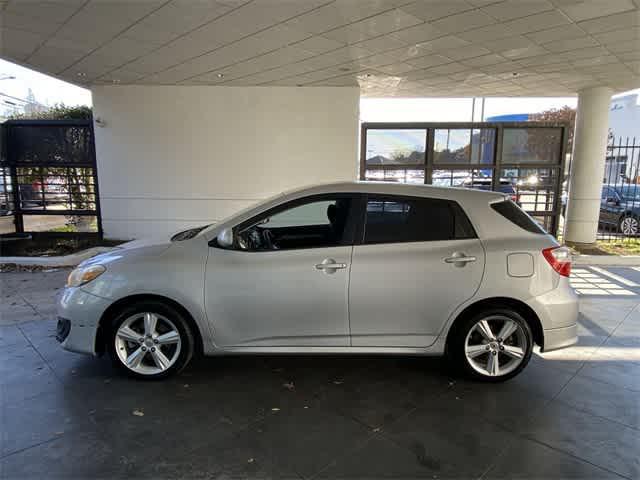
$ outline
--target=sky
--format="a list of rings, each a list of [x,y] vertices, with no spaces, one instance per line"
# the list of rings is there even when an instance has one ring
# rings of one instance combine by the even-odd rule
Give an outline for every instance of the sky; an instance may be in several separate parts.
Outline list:
[[[419,122],[442,121],[471,121],[472,98],[362,98],[360,106],[360,116],[362,122],[379,122],[414,121]],[[30,87],[38,102],[47,105],[62,103],[70,106],[77,105],[92,105],[91,93],[88,89],[82,88],[0,59],[0,93],[23,99],[27,96]],[[553,108],[557,108],[567,105],[573,107],[577,106],[577,97],[553,98],[549,97],[539,98],[511,98],[487,98],[485,102],[485,118],[497,115],[520,113],[534,113]],[[477,100],[475,120],[479,121],[480,100]],[[639,89],[623,93],[640,93]],[[1,79],[6,76],[12,76],[16,79]],[[0,112],[3,106],[0,102]]]
[[[68,106],[83,105],[92,105],[91,94],[88,90],[34,71],[4,60],[0,59],[0,79],[10,75],[16,78],[0,80],[0,93],[21,99],[26,99],[30,87],[33,92],[37,102],[47,105],[53,105],[57,103],[63,103]],[[5,107],[1,103],[0,110]]]

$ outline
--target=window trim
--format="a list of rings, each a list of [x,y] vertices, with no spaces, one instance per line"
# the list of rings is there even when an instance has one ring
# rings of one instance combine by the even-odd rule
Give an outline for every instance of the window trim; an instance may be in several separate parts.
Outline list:
[[[379,193],[367,193],[364,197],[361,206],[361,222],[362,228],[358,235],[358,241],[357,245],[374,245],[395,244],[447,242],[463,240],[477,239],[477,233],[473,224],[463,208],[457,201],[449,198],[443,198],[408,195],[399,195]],[[371,197],[376,198],[382,198],[382,201],[392,201],[433,200],[446,202],[451,214],[454,218],[454,231],[456,223],[456,208],[461,215],[463,215],[471,231],[471,235],[462,237],[456,237],[444,240],[406,240],[365,242],[366,231],[367,209],[368,202]]]
[[[318,201],[329,200],[343,198],[350,198],[352,202],[349,215],[346,222],[343,243],[339,245],[291,248],[274,250],[244,250],[236,247],[234,240],[234,246],[227,248],[220,246],[217,241],[217,235],[209,241],[209,246],[217,249],[247,253],[273,253],[300,250],[311,250],[354,246],[356,242],[357,235],[359,231],[359,225],[357,222],[361,222],[361,211],[363,194],[356,192],[334,192],[330,193],[315,194],[290,200],[272,207],[249,218],[231,227],[235,238],[237,230],[248,227],[266,218],[287,210]]]
[[[521,230],[536,235],[547,235],[548,233],[533,217],[509,198],[505,198],[502,200],[498,200],[490,203],[489,205],[492,211],[504,220]],[[512,205],[526,217],[531,222],[525,226],[522,225],[507,216],[497,208],[501,205]],[[550,215],[542,215],[545,216],[552,216]]]

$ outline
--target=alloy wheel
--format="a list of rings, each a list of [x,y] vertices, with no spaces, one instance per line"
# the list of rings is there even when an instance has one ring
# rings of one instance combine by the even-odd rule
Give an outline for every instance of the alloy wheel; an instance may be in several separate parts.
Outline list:
[[[529,347],[529,342],[522,326],[510,317],[499,315],[484,317],[474,324],[467,334],[465,341],[465,356],[470,366],[481,375],[495,377],[506,375],[515,370],[524,360]]]
[[[165,371],[175,364],[180,354],[182,341],[179,331],[173,322],[163,316],[150,312],[141,312],[130,316],[124,320],[116,331],[115,340],[115,349],[118,356],[123,365],[133,372],[144,375],[154,375]]]
[[[640,228],[640,224],[637,218],[632,216],[627,216],[622,219],[620,223],[620,230],[622,234],[629,235],[637,235]]]

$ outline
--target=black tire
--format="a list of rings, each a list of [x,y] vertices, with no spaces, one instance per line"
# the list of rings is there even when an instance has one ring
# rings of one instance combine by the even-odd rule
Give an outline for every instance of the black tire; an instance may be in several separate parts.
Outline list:
[[[484,382],[495,383],[505,381],[518,375],[526,366],[530,360],[532,354],[534,342],[532,332],[528,324],[519,313],[509,308],[497,307],[483,310],[465,318],[453,328],[447,350],[448,359],[454,364],[457,371],[472,379]],[[467,336],[480,320],[486,319],[488,317],[502,317],[516,322],[521,329],[522,338],[526,339],[526,348],[522,349],[524,353],[520,362],[515,368],[502,375],[491,376],[479,372],[471,363],[466,354],[465,347]],[[492,353],[487,352],[487,358]],[[510,342],[511,337],[505,341]]]
[[[115,367],[133,378],[145,380],[160,380],[176,374],[183,370],[194,355],[195,345],[194,336],[190,326],[183,313],[171,306],[161,301],[149,299],[133,303],[118,311],[117,315],[112,319],[107,337],[107,349]],[[157,373],[149,374],[144,374],[136,372],[127,367],[119,357],[116,351],[116,333],[122,324],[131,317],[146,312],[152,313],[163,317],[171,321],[176,328],[180,336],[180,350],[174,363],[167,369]]]
[[[618,222],[618,232],[628,236],[637,236],[640,232],[640,218],[633,214],[626,214],[621,216]],[[628,219],[635,221],[635,232],[624,232],[625,226],[622,224]]]

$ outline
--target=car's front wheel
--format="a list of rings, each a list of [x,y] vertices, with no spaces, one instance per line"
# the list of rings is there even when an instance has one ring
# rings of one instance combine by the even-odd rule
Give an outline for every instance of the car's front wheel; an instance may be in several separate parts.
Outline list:
[[[514,310],[497,308],[489,309],[465,319],[455,328],[450,346],[450,354],[461,369],[469,376],[475,379],[488,382],[500,382],[513,377],[525,368],[530,359],[533,348],[533,338],[529,324]]]
[[[178,372],[184,368],[193,356],[194,348],[193,334],[183,314],[167,304],[153,300],[144,300],[131,305],[123,309],[113,319],[108,347],[113,361],[117,367],[134,377],[144,379],[157,379],[164,378]]]
[[[620,219],[618,227],[619,228],[619,232],[625,235],[632,236],[638,235],[640,228],[640,221],[637,216],[633,215],[625,215]]]

